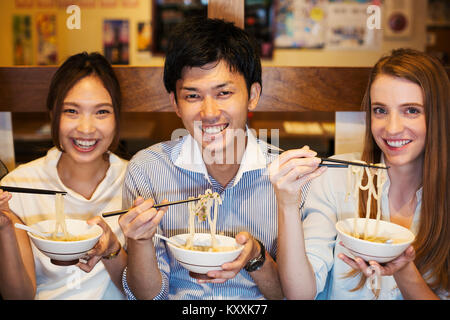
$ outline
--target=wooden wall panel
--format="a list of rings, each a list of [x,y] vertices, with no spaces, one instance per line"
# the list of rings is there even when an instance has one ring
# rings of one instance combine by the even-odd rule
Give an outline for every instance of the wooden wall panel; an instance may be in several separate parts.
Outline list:
[[[370,68],[314,67],[263,67],[263,89],[261,99],[255,111],[281,112],[286,111],[292,112],[311,111],[358,111],[368,79]],[[0,67],[0,111],[25,112],[46,112],[45,103],[50,80],[57,67]],[[123,96],[123,111],[128,112],[174,112],[169,103],[168,95],[163,85],[163,67],[138,67],[116,66],[114,68],[121,84]],[[450,69],[447,70],[450,75]]]
[[[46,111],[45,103],[52,75],[53,75],[57,68],[55,67],[2,67],[0,70],[0,111],[25,112],[42,111]]]
[[[364,68],[313,68],[291,67],[263,67],[263,92],[256,111],[316,111],[357,110],[367,81],[368,69]],[[57,67],[1,67],[0,72],[0,111],[25,112],[45,112],[45,102],[51,78]],[[125,67],[121,66],[114,68],[121,84],[123,96],[123,111],[128,112],[172,112],[169,102],[168,95],[163,85],[163,67]]]
[[[263,69],[263,83],[262,96],[257,111],[354,111],[359,110],[360,105],[368,79],[370,68],[341,68],[319,67],[267,67]]]

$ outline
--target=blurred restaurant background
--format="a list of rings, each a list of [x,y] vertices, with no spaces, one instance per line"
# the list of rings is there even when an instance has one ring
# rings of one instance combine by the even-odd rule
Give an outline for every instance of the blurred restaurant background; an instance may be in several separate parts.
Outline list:
[[[449,66],[450,44],[450,1],[446,0],[333,0],[245,0],[245,29],[254,35],[259,43],[263,66],[338,67],[370,67],[383,55],[395,48],[407,47],[425,51],[438,57],[445,65]],[[57,65],[71,55],[82,51],[103,53],[114,65],[145,66],[162,66],[164,62],[164,53],[167,36],[172,26],[189,16],[207,15],[207,0],[0,0],[0,26],[1,30],[0,51],[0,66]],[[335,153],[336,112],[254,112],[249,114],[249,127],[256,129],[277,129],[279,133],[279,146],[284,149],[299,147],[307,144],[322,156],[328,156]],[[129,159],[136,151],[163,140],[170,140],[173,130],[184,127],[174,112],[143,113],[127,112],[122,115],[120,155]],[[52,146],[49,122],[46,113],[17,112],[9,114],[11,118],[16,165],[41,157]],[[377,21],[377,12],[372,10],[372,4],[381,8],[381,20]]]

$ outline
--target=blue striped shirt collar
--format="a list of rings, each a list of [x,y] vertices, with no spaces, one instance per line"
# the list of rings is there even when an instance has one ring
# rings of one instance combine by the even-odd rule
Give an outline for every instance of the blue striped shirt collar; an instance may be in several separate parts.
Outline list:
[[[202,153],[198,144],[192,136],[189,134],[182,138],[180,148],[173,148],[170,156],[175,166],[186,170],[203,174],[207,180],[211,183],[207,169],[202,157]],[[249,171],[263,169],[267,167],[267,160],[265,155],[253,132],[246,127],[247,141],[246,149],[242,158],[241,164],[233,182],[233,187],[237,184],[244,173]]]

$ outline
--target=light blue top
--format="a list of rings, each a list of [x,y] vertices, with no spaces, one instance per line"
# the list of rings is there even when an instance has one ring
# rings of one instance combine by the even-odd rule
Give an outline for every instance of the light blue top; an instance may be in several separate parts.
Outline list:
[[[256,138],[248,129],[248,139],[246,149],[238,172],[232,181],[224,188],[208,174],[198,145],[190,135],[185,136],[181,140],[161,143],[141,151],[131,160],[125,180],[124,191],[124,207],[129,207],[134,199],[139,195],[145,198],[153,198],[158,204],[164,199],[175,201],[202,194],[208,189],[220,194],[223,203],[218,208],[217,231],[233,237],[242,231],[247,231],[263,243],[267,251],[272,257],[276,257],[277,215],[277,209],[274,191],[268,176],[267,166],[276,156],[278,149]],[[249,273],[243,270],[233,278],[222,284],[200,284],[190,277],[187,270],[178,263],[167,249],[164,242],[154,238],[155,247],[163,282],[161,293],[154,299],[260,299],[264,298]],[[157,232],[168,237],[178,234],[188,232],[188,205],[184,204],[170,207],[161,222]],[[196,232],[209,232],[208,222],[204,222],[200,225],[196,223]],[[123,277],[124,288],[129,299],[135,298],[127,286],[125,269]],[[275,154],[271,154],[270,150],[275,150]]]
[[[337,255],[342,252],[351,257],[350,253],[339,244],[340,239],[335,228],[337,221],[354,217],[356,201],[351,197],[345,201],[346,192],[347,170],[339,168],[328,168],[326,172],[311,183],[311,188],[305,203],[303,218],[303,225],[307,255],[315,273],[317,289],[317,299],[329,299],[334,300],[339,299],[350,300],[363,299],[367,300],[376,298],[367,282],[365,286],[356,292],[349,291],[356,287],[360,279],[360,275],[352,278],[341,278],[352,270],[346,263],[339,259]],[[378,299],[390,300],[403,298],[392,275],[382,277],[380,294]],[[382,220],[390,221],[388,195],[390,183],[389,177],[383,187],[381,204]],[[418,226],[422,197],[422,187],[416,193],[417,201],[411,231],[416,234]],[[336,156],[335,158],[351,161],[360,158],[360,154],[355,153]]]

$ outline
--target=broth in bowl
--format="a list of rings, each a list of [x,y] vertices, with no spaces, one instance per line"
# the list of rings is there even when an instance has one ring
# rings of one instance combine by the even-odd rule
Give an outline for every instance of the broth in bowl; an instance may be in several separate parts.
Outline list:
[[[373,260],[379,263],[385,263],[391,261],[401,255],[406,248],[414,241],[415,237],[411,231],[397,224],[381,220],[360,218],[350,218],[340,221],[335,225],[340,239],[343,243],[346,249],[350,251],[351,255],[358,256],[367,261]],[[362,238],[366,227],[369,234],[373,234],[378,227],[378,234],[376,238]],[[356,238],[353,232],[355,224],[358,236]],[[392,243],[386,243],[386,240],[392,240]]]
[[[70,234],[66,235],[62,235],[53,233],[50,237],[41,237],[38,235],[34,234],[34,236],[40,238],[44,240],[59,241],[66,242],[79,241],[86,240],[90,238],[95,237],[95,234],[90,234],[75,236]]]
[[[243,249],[244,246],[238,244],[234,238],[223,235],[216,235],[216,244],[215,249],[212,249],[211,242],[211,235],[207,233],[195,233],[192,239],[192,245],[187,247],[185,245],[177,246],[167,241],[169,251],[182,266],[193,274],[205,274],[209,271],[214,270],[221,270],[222,264],[235,260],[239,255]],[[169,238],[177,243],[186,244],[186,241],[192,236],[189,234],[179,234]],[[193,249],[200,249],[198,250],[191,250]]]
[[[69,265],[78,263],[78,259],[82,257],[85,253],[94,247],[103,233],[103,229],[97,225],[89,225],[85,220],[69,219],[65,219],[67,230],[70,235],[68,238],[59,234],[53,235],[49,238],[43,238],[29,232],[28,233],[29,236],[34,245],[45,255],[51,259],[51,262],[57,265]],[[39,231],[46,233],[51,233],[54,229],[56,221],[54,220],[44,220],[32,225],[31,227]],[[56,237],[54,241],[53,237]]]
[[[178,246],[168,242],[167,244],[170,252],[181,265],[190,272],[191,277],[202,279],[209,270],[221,270],[221,265],[225,263],[230,262],[237,258],[244,247],[237,243],[234,238],[217,234],[216,229],[218,214],[218,207],[222,202],[220,195],[207,189],[205,193],[198,196],[199,200],[196,202],[188,202],[189,224],[188,229],[190,233],[176,235],[170,238],[176,242],[183,245]],[[210,229],[210,233],[195,233],[195,221],[197,216],[198,224],[207,221]]]
[[[217,247],[209,246],[187,246],[185,245],[181,248],[188,250],[206,252],[218,252],[231,251],[236,249],[236,247],[234,246],[215,246]]]
[[[364,237],[364,235],[360,234],[353,234],[349,233],[347,234],[357,239],[373,242],[377,243],[392,244],[397,244],[401,243],[406,242],[409,240],[407,239],[392,239],[388,237],[376,236],[372,236]]]

